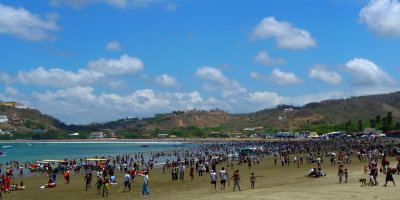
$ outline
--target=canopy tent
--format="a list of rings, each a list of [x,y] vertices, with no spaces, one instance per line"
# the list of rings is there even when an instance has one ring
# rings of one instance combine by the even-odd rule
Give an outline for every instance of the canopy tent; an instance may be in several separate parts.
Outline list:
[[[48,162],[61,163],[67,163],[67,161],[63,160],[43,160],[43,162]]]
[[[89,158],[85,160],[90,161],[106,161],[109,159],[101,159],[93,158]]]

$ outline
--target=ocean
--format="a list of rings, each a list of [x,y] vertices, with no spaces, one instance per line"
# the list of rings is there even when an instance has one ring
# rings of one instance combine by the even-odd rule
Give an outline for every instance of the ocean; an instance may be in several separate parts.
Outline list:
[[[115,155],[119,155],[127,153],[148,152],[154,152],[177,149],[180,149],[188,146],[183,143],[169,142],[9,142],[5,143],[0,143],[1,151],[6,152],[4,156],[0,156],[0,163],[15,161],[23,162],[28,161],[45,160],[49,159],[53,160],[74,159],[84,158],[96,156]],[[149,147],[140,147],[143,145],[147,145]],[[11,146],[8,148],[3,148],[7,146]]]

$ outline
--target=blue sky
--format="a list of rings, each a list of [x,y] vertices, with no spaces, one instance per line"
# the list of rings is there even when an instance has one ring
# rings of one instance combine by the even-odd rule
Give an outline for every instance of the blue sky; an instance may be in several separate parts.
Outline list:
[[[158,113],[192,109],[194,104],[197,109],[207,110],[218,108],[234,113],[248,113],[282,104],[301,105],[320,100],[399,91],[399,62],[397,58],[400,47],[400,2],[396,0],[256,0],[250,1],[206,0],[58,0],[0,0],[0,101],[19,101],[68,123],[84,123],[108,121],[128,116],[151,116]]]

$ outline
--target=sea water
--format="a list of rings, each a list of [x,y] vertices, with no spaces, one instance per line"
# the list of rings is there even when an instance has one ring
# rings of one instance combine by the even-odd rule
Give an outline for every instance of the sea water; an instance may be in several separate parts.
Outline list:
[[[190,145],[185,145],[184,143],[168,142],[10,142],[6,143],[0,143],[0,147],[12,146],[8,148],[1,148],[2,151],[6,152],[5,156],[0,156],[0,162],[3,163],[13,161],[23,162],[41,160],[53,160],[76,159],[92,157],[97,156],[118,155],[142,152],[156,152],[186,148],[190,148]],[[146,145],[149,147],[140,147]]]

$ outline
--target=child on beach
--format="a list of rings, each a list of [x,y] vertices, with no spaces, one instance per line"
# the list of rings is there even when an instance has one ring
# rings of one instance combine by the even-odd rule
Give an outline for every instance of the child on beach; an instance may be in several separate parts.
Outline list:
[[[195,167],[191,166],[190,173],[191,180],[193,183],[194,179],[194,168]]]
[[[368,172],[368,168],[366,164],[364,167],[364,175],[369,173],[366,172]]]
[[[255,187],[256,177],[253,172],[250,177],[251,187],[251,189],[254,189]]]
[[[347,183],[348,177],[348,171],[346,167],[344,172],[345,178],[345,183]]]

